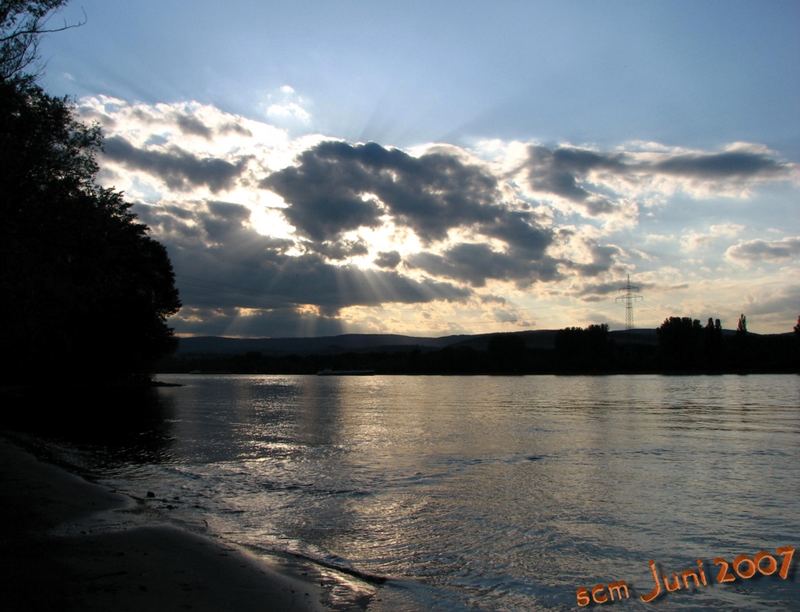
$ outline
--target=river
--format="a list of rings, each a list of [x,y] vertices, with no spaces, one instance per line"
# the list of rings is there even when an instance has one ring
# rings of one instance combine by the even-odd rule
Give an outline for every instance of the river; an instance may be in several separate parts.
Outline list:
[[[575,609],[577,588],[625,580],[631,597],[617,608],[649,609],[638,597],[654,589],[650,559],[667,575],[703,564],[708,584],[659,596],[672,609],[800,609],[800,589],[795,572],[717,584],[715,559],[767,551],[778,559],[776,548],[800,544],[800,377],[791,375],[703,376],[486,377],[388,376],[355,377],[162,375],[158,379],[183,386],[159,389],[160,414],[122,442],[60,445],[62,457],[96,476],[101,482],[138,496],[154,491],[153,507],[173,520],[208,531],[257,551],[289,551],[329,564],[389,579],[370,609]]]

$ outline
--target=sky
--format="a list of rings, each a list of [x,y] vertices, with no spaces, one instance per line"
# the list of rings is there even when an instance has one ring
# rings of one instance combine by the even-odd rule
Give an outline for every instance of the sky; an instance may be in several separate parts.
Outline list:
[[[792,1],[575,1],[304,2],[140,0],[136,3],[84,0],[73,2],[51,18],[50,26],[86,21],[83,26],[46,36],[41,42],[42,84],[50,93],[71,96],[80,119],[101,124],[105,137],[98,182],[123,191],[140,219],[169,250],[184,308],[169,321],[180,335],[315,336],[342,333],[397,333],[429,336],[607,324],[614,330],[625,327],[625,309],[617,299],[628,275],[642,297],[634,312],[636,327],[657,327],[667,316],[718,317],[730,329],[744,312],[751,332],[790,332],[800,311],[800,3]]]

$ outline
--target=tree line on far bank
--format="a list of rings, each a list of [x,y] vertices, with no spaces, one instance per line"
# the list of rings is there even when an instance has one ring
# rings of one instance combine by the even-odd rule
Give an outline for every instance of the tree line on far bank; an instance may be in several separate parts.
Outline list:
[[[606,324],[567,328],[557,331],[552,348],[527,346],[525,333],[501,333],[492,335],[484,348],[469,344],[453,345],[437,350],[427,350],[417,347],[386,351],[345,352],[334,355],[274,355],[251,352],[238,355],[177,355],[165,358],[156,366],[163,372],[275,373],[290,374],[312,374],[322,370],[368,370],[389,374],[547,374],[679,373],[694,374],[748,373],[800,373],[800,318],[792,333],[763,335],[746,332],[746,319],[742,315],[736,331],[723,330],[719,320],[709,319],[705,325],[689,317],[668,317],[656,331],[656,342],[634,332],[612,336]]]

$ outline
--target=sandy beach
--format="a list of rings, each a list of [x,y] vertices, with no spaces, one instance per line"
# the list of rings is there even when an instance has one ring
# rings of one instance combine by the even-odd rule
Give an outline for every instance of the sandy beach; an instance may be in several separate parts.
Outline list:
[[[288,572],[233,545],[164,524],[142,525],[112,529],[107,521],[92,518],[133,508],[137,502],[40,460],[10,441],[0,438],[0,514],[3,526],[0,561],[0,601],[4,610],[117,610],[216,610],[321,610],[337,608],[329,590],[323,587],[324,575],[312,568]],[[371,593],[367,589],[363,595],[363,607],[367,606]]]

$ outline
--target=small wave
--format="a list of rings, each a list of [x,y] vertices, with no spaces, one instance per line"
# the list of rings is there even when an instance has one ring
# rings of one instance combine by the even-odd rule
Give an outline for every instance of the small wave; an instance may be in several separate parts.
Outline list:
[[[339,562],[305,553],[300,552],[267,548],[262,546],[250,544],[246,547],[254,552],[264,554],[273,554],[284,555],[319,566],[339,572],[359,579],[371,584],[378,585],[383,584],[392,579],[391,577],[378,574],[352,567],[343,559]]]

